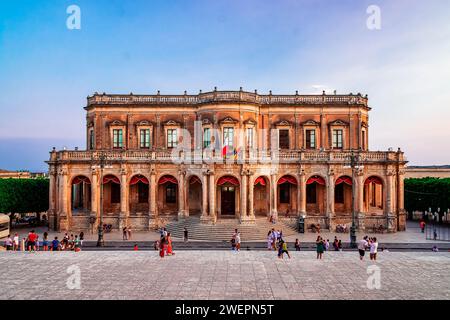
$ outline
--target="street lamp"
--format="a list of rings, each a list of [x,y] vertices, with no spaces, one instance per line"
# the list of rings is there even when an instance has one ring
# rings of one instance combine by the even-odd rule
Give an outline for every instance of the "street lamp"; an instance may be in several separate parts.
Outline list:
[[[346,165],[344,165],[344,168],[351,168],[352,170],[352,221],[352,225],[350,229],[350,244],[351,248],[356,248],[356,223],[355,200],[355,191],[356,193],[355,183],[356,169],[360,169],[364,167],[364,166],[360,164],[361,160],[360,154],[356,154],[352,151],[350,156],[348,158],[349,163]]]
[[[100,183],[100,201],[98,230],[98,234],[97,247],[103,247],[104,245],[103,230],[103,169],[106,168],[112,168],[112,166],[107,164],[107,157],[106,153],[101,152],[98,156],[98,164],[94,165],[92,165],[92,169],[100,169],[100,175],[99,179]]]

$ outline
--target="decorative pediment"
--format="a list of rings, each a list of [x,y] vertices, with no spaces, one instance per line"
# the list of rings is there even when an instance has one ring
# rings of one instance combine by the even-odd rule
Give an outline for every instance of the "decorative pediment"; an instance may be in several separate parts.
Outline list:
[[[314,120],[310,119],[311,120],[308,120],[302,123],[303,126],[319,126],[320,124],[320,123]]]
[[[256,121],[253,120],[253,119],[249,119],[245,121],[244,120],[244,124],[249,125],[256,125]]]
[[[329,123],[330,126],[347,126],[350,125],[346,122],[342,120],[338,119]]]
[[[125,123],[123,121],[119,120],[114,120],[110,122],[109,125],[110,126],[125,126]]]
[[[291,123],[289,121],[285,120],[282,120],[276,123],[275,124],[276,127],[285,126],[291,126]]]
[[[173,120],[169,120],[163,124],[165,125],[163,126],[178,126],[181,125],[177,122]]]
[[[230,117],[227,117],[223,119],[220,122],[220,123],[233,124],[237,123],[238,121]]]
[[[142,120],[137,122],[134,124],[137,126],[153,126],[153,125],[150,121],[146,120]]]

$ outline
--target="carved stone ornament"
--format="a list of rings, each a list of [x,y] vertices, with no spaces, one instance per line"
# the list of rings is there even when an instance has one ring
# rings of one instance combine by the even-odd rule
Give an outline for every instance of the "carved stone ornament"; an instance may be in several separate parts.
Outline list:
[[[319,126],[320,124],[320,123],[314,120],[310,119],[311,120],[308,120],[302,123],[303,126]]]
[[[342,120],[338,119],[329,123],[330,126],[347,126],[350,125],[346,122]]]
[[[219,122],[222,123],[230,123],[234,124],[238,122],[238,121],[230,117],[227,117],[223,119]]]
[[[179,124],[179,123],[173,120],[170,120],[166,122],[165,121],[164,126],[178,126]]]
[[[119,120],[113,120],[115,121],[111,121],[109,124],[109,126],[123,126],[126,124],[123,121]]]

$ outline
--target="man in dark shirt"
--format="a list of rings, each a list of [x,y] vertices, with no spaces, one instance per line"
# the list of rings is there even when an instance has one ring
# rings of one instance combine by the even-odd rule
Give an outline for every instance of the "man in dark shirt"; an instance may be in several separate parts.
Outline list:
[[[53,241],[52,242],[52,251],[59,251],[60,249],[60,244],[58,238],[59,237],[55,237]]]

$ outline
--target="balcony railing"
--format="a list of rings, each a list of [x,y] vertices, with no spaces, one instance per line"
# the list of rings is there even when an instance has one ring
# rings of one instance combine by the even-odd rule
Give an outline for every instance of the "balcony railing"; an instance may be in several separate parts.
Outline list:
[[[78,151],[63,150],[65,151],[52,152],[50,161],[88,162],[93,161],[97,161],[101,155],[106,155],[108,160],[112,161],[151,162],[199,163],[206,162],[226,163],[245,162],[252,162],[271,163],[278,162],[283,163],[318,162],[345,163],[350,162],[351,151],[314,151],[292,150],[275,152],[267,150],[253,150],[240,153],[235,156],[228,156],[224,157],[221,152],[205,151],[194,151],[190,152],[182,151],[178,151],[174,152],[165,150],[161,151],[125,150],[83,151]],[[406,161],[404,154],[392,151],[362,151],[353,153],[358,154],[362,163],[366,163]]]
[[[333,104],[368,105],[368,97],[364,97],[360,94],[355,95],[351,94],[345,95],[285,95],[260,95],[256,93],[241,91],[214,91],[195,95],[135,95],[131,94],[127,95],[95,94],[87,98],[87,102],[88,106],[95,105],[191,105],[209,103],[232,102],[244,102],[258,104],[271,104],[275,105],[282,104]]]

